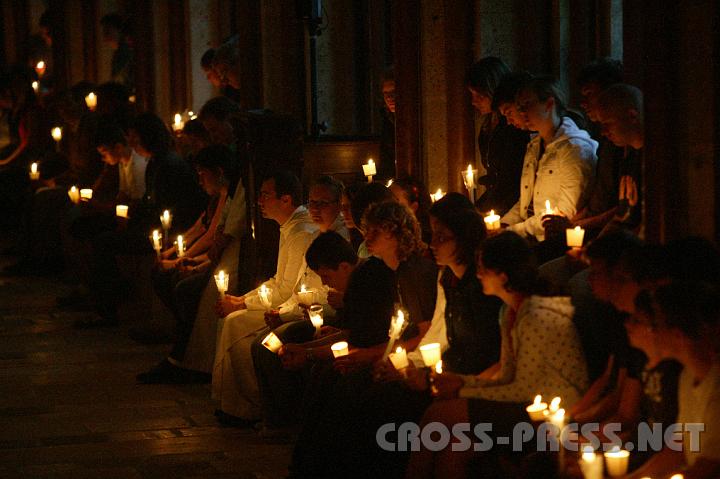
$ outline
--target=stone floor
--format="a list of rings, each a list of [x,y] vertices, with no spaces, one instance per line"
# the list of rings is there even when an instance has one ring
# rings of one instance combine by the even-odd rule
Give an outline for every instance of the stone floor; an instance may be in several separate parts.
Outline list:
[[[0,478],[200,478],[268,478],[285,477],[291,446],[265,444],[251,431],[218,426],[213,414],[215,406],[210,399],[209,386],[149,386],[136,384],[134,376],[162,358],[168,346],[145,346],[134,343],[127,336],[128,322],[116,330],[78,331],[72,328],[72,322],[87,313],[68,313],[55,309],[54,297],[69,290],[59,278],[16,277],[0,279]],[[7,263],[7,258],[0,258],[0,266]]]

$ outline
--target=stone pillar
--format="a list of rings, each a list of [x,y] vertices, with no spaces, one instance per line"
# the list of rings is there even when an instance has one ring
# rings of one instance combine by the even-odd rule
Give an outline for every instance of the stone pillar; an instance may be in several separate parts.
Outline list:
[[[217,11],[213,8],[208,8],[207,0],[189,0],[188,5],[190,26],[189,30],[190,60],[189,69],[190,73],[191,97],[190,105],[192,110],[197,113],[205,102],[217,94],[212,85],[207,81],[205,73],[200,64],[202,56],[209,48],[216,47],[219,43],[219,37],[217,27]]]

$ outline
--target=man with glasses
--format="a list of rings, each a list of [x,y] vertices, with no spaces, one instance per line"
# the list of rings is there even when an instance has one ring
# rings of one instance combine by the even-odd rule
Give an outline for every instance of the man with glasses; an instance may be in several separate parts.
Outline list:
[[[345,225],[343,215],[341,211],[341,200],[343,191],[343,187],[342,183],[330,176],[321,176],[312,186],[309,193],[308,210],[312,220],[319,227],[319,233],[334,231],[340,234],[345,240],[349,241],[349,232]]]

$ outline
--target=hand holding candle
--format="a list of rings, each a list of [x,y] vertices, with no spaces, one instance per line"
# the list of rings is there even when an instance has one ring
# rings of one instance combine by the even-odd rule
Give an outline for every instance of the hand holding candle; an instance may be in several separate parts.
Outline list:
[[[344,341],[332,344],[331,348],[334,358],[338,358],[343,356],[347,356],[349,354],[348,343]]]
[[[403,310],[398,308],[396,315],[392,317],[390,327],[388,332],[389,340],[385,351],[382,360],[385,361],[393,349],[394,344],[400,337],[408,324]]]
[[[419,348],[423,361],[426,367],[434,367],[441,359],[441,348],[439,343],[431,343],[420,346]]]
[[[314,298],[315,294],[313,289],[307,289],[305,284],[302,284],[300,290],[297,294],[299,303],[308,306],[312,305],[314,302]]]
[[[40,173],[38,167],[38,163],[34,162],[30,165],[30,169],[29,176],[32,181],[36,181],[40,179]]]
[[[270,332],[263,340],[261,344],[273,353],[277,353],[280,348],[281,348],[283,344],[281,340],[277,336],[274,332]]]
[[[500,216],[496,214],[492,209],[489,214],[484,217],[486,228],[489,231],[499,230],[501,226],[500,221]]]
[[[389,359],[397,371],[401,370],[409,366],[409,359],[408,361],[407,353],[405,349],[401,347],[397,347],[396,351],[390,354]]]
[[[264,283],[258,290],[258,296],[261,303],[266,310],[270,310],[272,307],[272,289],[267,287]]]
[[[574,227],[576,228],[570,228],[566,229],[566,236],[567,246],[573,248],[577,249],[582,248],[584,238],[585,230],[579,226]]]
[[[372,182],[372,177],[376,175],[377,174],[376,170],[376,166],[373,159],[371,158],[370,157],[367,164],[362,165],[363,169],[364,176],[366,176],[369,183]]]
[[[216,274],[214,276],[217,288],[220,294],[221,298],[224,298],[229,286],[229,275],[224,272],[224,270],[221,270]]]

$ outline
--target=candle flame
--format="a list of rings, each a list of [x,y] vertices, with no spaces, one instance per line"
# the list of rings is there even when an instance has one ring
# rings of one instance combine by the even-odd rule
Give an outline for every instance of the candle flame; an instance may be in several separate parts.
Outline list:
[[[268,291],[268,290],[265,284],[262,284],[260,288],[260,290],[261,294],[266,295]]]
[[[60,127],[54,127],[51,132],[52,138],[56,141],[60,141],[62,138],[62,128]]]
[[[218,275],[219,275],[220,281],[224,283],[225,277],[225,272],[222,270],[221,270]]]
[[[374,160],[371,158],[369,158],[368,163],[368,165],[374,165]]]
[[[154,241],[159,241],[160,237],[160,234],[158,230],[156,229],[157,230],[153,230],[152,235]]]
[[[443,371],[442,366],[443,361],[441,360],[440,360],[436,363],[435,368],[435,372],[438,374],[442,374]]]
[[[579,226],[577,226],[573,229],[578,232],[581,231],[581,227]]]
[[[32,87],[35,92],[37,93],[39,89],[39,83],[37,81],[33,81],[32,83]]]
[[[44,61],[39,61],[36,65],[36,70],[44,70],[46,66]]]
[[[72,186],[70,189],[70,191],[74,193],[78,191],[76,186]]]
[[[306,286],[307,285],[303,284],[301,286],[300,292],[303,293],[307,292]]]
[[[38,164],[35,162],[34,161],[31,165],[31,172],[34,173],[32,174],[37,173],[38,169]]]
[[[533,405],[539,405],[542,401],[542,396],[538,394],[538,395],[535,396]]]
[[[546,212],[546,214],[550,215],[551,213],[552,215],[552,210],[549,199],[548,201],[547,199],[545,202]]]
[[[390,188],[389,187],[393,184],[393,179],[391,179],[393,178],[389,179],[386,185],[386,187]]]
[[[397,315],[397,320],[398,328],[402,326],[404,324],[405,320],[404,313],[402,310],[398,310]]]
[[[182,120],[182,117],[180,113],[176,113],[174,117],[174,123],[176,124],[180,124]]]
[[[561,398],[559,397],[555,397],[551,402],[549,409],[553,413],[557,412],[559,408],[559,406],[561,402]]]
[[[403,350],[403,348],[399,346],[399,347],[396,348],[396,353],[398,354],[402,352]]]

